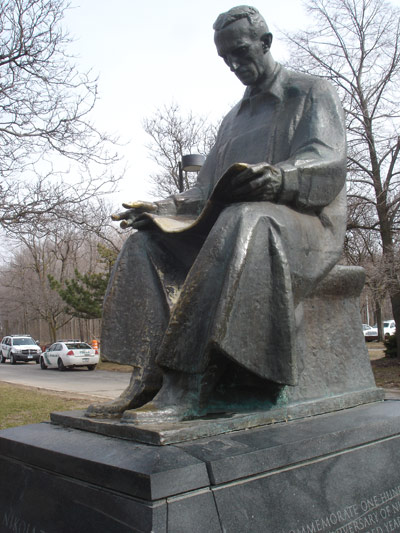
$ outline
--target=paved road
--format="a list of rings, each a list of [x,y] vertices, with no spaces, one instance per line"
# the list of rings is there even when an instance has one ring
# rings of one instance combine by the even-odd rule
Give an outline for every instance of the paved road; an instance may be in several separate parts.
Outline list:
[[[125,389],[129,382],[131,373],[114,372],[98,370],[90,371],[86,369],[74,369],[63,372],[53,369],[42,370],[39,365],[32,363],[17,363],[16,365],[6,364],[0,364],[0,381],[29,386],[55,391],[74,393],[108,399],[109,398],[115,398]]]

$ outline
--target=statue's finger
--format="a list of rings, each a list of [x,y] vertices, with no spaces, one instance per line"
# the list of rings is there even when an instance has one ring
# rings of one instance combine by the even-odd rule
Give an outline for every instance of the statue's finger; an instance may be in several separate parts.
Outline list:
[[[128,229],[126,228],[131,227],[134,221],[132,220],[122,220],[120,224],[121,229]]]
[[[241,172],[234,176],[231,180],[231,185],[233,189],[235,189],[241,185],[254,177],[253,173],[250,167],[245,170]]]
[[[252,180],[256,177],[267,174],[269,171],[270,173],[272,166],[267,163],[258,163],[260,164],[249,165],[246,170],[238,174],[234,179],[238,185],[247,181]]]
[[[150,202],[138,201],[133,201],[131,202],[123,203],[122,206],[128,209],[133,209],[137,211],[138,212],[154,212],[156,209],[157,211],[157,207],[154,203]]]
[[[137,220],[131,222],[133,223],[131,224],[132,228],[137,229],[137,230],[144,229],[150,225],[151,223],[150,219],[146,218],[145,218]]]
[[[117,221],[124,220],[128,219],[131,214],[129,211],[125,211],[123,212],[115,213],[111,215],[111,219],[114,221]]]
[[[261,176],[256,179],[253,178],[252,180],[242,184],[240,187],[236,188],[233,192],[234,198],[241,197],[241,196],[246,197],[246,195],[250,195],[255,192],[257,192],[265,187],[267,181],[264,176]]]
[[[263,179],[264,174],[264,170],[261,168],[253,169],[255,168],[249,168],[249,169],[241,173],[235,177],[232,181],[232,187],[235,191],[240,188],[249,185],[250,190],[252,187],[251,183],[257,182],[261,179]]]

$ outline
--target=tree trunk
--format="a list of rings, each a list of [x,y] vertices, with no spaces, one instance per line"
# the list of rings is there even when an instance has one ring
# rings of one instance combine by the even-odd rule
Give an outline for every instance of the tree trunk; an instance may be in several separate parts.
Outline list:
[[[400,358],[400,328],[396,325],[400,324],[400,291],[398,291],[392,295],[391,296],[391,302],[393,314],[393,319],[395,320],[396,326],[396,330],[397,350],[397,357]]]
[[[381,341],[383,340],[383,335],[382,316],[382,312],[380,302],[376,301],[375,302],[375,314],[376,322],[378,330],[378,340]]]
[[[79,340],[83,341],[84,339],[84,327],[82,321],[83,320],[79,318],[79,332],[80,332],[79,336]]]
[[[51,344],[55,342],[56,340],[57,329],[54,323],[49,321],[48,324],[50,337],[51,341],[50,339]]]

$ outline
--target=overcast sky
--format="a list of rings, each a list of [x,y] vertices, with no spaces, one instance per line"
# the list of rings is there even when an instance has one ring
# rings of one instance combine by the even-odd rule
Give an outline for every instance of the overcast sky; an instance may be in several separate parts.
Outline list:
[[[149,198],[148,191],[150,187],[147,177],[154,167],[148,156],[148,151],[145,146],[149,140],[142,127],[143,118],[152,115],[156,108],[176,101],[185,110],[191,110],[196,114],[209,116],[213,120],[220,118],[235,103],[241,98],[244,88],[217,55],[213,41],[212,25],[218,15],[237,4],[229,0],[204,0],[197,2],[186,0],[113,0],[72,0],[72,8],[67,13],[64,23],[75,43],[70,50],[78,57],[77,63],[81,69],[92,69],[93,73],[99,76],[99,99],[93,117],[98,128],[119,135],[124,142],[129,143],[122,151],[126,159],[127,170],[120,194],[121,201]],[[281,59],[285,51],[279,43],[278,29],[287,27],[294,29],[304,24],[305,18],[300,0],[282,0],[278,2],[264,2],[254,3],[266,19],[271,31],[276,35],[272,50],[276,60]]]
[[[116,201],[124,201],[149,198],[148,191],[150,187],[147,177],[154,167],[148,156],[148,151],[145,146],[149,139],[142,127],[143,118],[151,116],[157,108],[176,102],[184,109],[216,120],[225,114],[231,106],[241,98],[244,88],[217,55],[213,41],[212,25],[218,15],[237,4],[231,0],[146,0],[71,0],[72,9],[68,10],[64,22],[75,42],[71,49],[78,58],[77,62],[81,69],[92,69],[93,73],[99,76],[99,99],[92,117],[99,128],[118,135],[128,145],[122,151],[126,159],[127,171]],[[279,0],[252,4],[263,14],[275,38],[272,47],[272,54],[280,62],[285,56],[285,49],[279,36],[279,30],[294,30],[307,26],[307,19],[301,0]],[[400,5],[400,0],[393,0],[391,4]]]

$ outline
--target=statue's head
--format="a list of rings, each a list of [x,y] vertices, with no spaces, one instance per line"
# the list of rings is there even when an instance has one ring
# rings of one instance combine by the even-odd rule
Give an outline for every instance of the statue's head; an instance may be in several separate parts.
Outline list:
[[[249,86],[257,86],[267,78],[271,62],[270,49],[272,41],[272,36],[264,19],[256,8],[248,6],[237,6],[218,16],[213,26],[215,33],[214,38],[218,53],[243,84]]]

